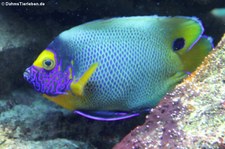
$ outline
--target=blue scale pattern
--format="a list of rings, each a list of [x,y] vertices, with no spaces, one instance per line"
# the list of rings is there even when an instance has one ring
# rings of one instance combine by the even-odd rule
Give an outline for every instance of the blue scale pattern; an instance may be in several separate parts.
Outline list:
[[[58,38],[58,40],[67,41],[63,43],[61,48],[65,50],[69,50],[76,65],[73,70],[76,78],[80,78],[87,69],[94,63],[98,62],[99,66],[87,84],[84,91],[84,95],[86,103],[85,105],[87,109],[108,110],[120,110],[122,109],[127,110],[137,108],[135,109],[154,106],[158,103],[158,98],[163,96],[170,84],[165,82],[176,70],[176,66],[174,63],[174,68],[167,68],[170,61],[168,57],[171,53],[165,45],[159,40],[157,40],[157,36],[153,38],[151,32],[145,32],[145,29],[141,32],[135,28],[122,28],[118,27],[101,29],[102,30],[92,29],[84,29],[76,27],[62,33]]]

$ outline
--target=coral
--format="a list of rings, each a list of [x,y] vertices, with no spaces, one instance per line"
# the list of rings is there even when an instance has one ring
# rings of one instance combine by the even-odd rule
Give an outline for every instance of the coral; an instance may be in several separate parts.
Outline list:
[[[135,149],[144,148],[225,148],[225,141],[225,84],[225,34],[221,41],[217,46],[205,59],[200,67],[180,84],[171,92],[167,94],[157,107],[151,110],[150,114],[146,116],[146,120],[144,124],[136,128],[130,133],[118,144],[113,149],[131,148]]]

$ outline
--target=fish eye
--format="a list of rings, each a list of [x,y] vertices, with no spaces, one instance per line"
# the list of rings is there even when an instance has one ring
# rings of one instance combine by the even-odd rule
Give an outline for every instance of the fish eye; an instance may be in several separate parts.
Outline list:
[[[173,43],[173,47],[172,47],[174,51],[177,51],[181,49],[185,46],[185,42],[184,38],[178,38],[176,39],[175,39]]]
[[[52,70],[54,68],[55,64],[55,62],[53,60],[49,59],[45,59],[42,64],[44,69],[48,70]]]

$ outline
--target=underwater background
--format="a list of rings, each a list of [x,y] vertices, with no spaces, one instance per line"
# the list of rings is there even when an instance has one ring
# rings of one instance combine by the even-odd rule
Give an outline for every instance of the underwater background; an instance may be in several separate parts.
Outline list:
[[[30,66],[43,49],[61,32],[74,26],[90,21],[98,19],[125,16],[141,16],[148,15],[171,16],[196,16],[201,20],[205,29],[204,34],[208,35],[212,37],[216,46],[225,32],[225,13],[216,14],[212,12],[216,8],[225,8],[225,0],[184,0],[180,1],[172,0],[84,0],[73,0],[61,1],[57,0],[41,1],[32,1],[28,0],[23,2],[42,3],[42,6],[10,6],[11,1],[0,1],[0,64],[1,68],[0,79],[0,149],[21,149],[25,148],[30,149],[34,148],[47,149],[73,149],[78,148],[85,149],[132,148],[136,149],[147,148],[225,148],[224,138],[225,140],[225,100],[224,96],[225,90],[224,83],[225,77],[225,39],[223,39],[212,54],[206,59],[201,67],[192,75],[164,98],[162,102],[147,116],[144,115],[137,117],[120,121],[110,122],[95,121],[76,115],[71,112],[64,109],[45,99],[38,93],[33,90],[23,78],[23,73],[26,68]],[[175,120],[169,117],[176,112]]]

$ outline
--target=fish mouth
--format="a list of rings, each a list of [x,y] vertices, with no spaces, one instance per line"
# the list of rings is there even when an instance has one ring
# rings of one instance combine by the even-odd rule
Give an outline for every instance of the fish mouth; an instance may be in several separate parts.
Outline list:
[[[28,81],[30,77],[30,69],[28,67],[23,74],[24,79]]]
[[[52,96],[55,96],[63,94],[67,94],[67,92],[65,91],[69,90],[70,86],[70,85],[72,81],[69,77],[69,70],[65,75],[65,72],[59,72],[55,70],[49,71],[44,70],[43,68],[39,69],[33,66],[31,66],[26,69],[23,74],[24,79],[31,85],[33,86],[35,90],[41,93]]]

